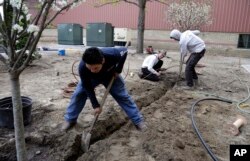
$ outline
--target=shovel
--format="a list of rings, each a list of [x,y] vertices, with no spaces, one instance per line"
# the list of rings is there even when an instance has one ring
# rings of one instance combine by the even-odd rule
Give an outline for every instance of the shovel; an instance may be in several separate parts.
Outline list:
[[[89,132],[85,135],[85,133],[82,134],[81,141],[81,149],[84,151],[82,152],[87,152],[89,148],[90,144],[91,135],[92,135],[91,133],[94,126],[99,116],[99,114],[97,114],[92,121]],[[113,76],[107,88],[101,101],[100,108],[102,108],[104,104],[108,94],[113,83],[115,77]]]

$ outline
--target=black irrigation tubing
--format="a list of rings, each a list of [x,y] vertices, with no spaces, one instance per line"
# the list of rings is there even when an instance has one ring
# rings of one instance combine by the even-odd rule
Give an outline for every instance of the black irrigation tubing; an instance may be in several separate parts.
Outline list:
[[[199,100],[192,104],[191,113],[191,115],[192,125],[198,137],[209,154],[214,161],[218,161],[218,160],[212,151],[205,142],[203,138],[202,137],[202,136],[197,127],[196,124],[194,117],[194,113],[196,104],[198,104],[200,102],[207,100],[211,100],[220,101],[228,103],[234,103],[231,100],[219,98],[202,98],[204,99],[199,99]]]

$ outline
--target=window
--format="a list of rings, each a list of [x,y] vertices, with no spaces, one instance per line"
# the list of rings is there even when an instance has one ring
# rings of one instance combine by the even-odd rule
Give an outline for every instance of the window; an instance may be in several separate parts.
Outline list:
[[[238,44],[238,48],[245,48],[250,49],[250,34],[241,34],[239,35]]]

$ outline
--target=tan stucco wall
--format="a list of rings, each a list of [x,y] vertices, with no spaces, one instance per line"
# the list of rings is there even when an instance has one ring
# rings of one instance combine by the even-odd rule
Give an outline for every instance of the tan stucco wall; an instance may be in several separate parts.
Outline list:
[[[199,37],[201,37],[205,42],[207,46],[207,47],[226,48],[237,48],[238,39],[238,35],[240,34],[234,33],[223,33],[207,32],[203,32],[205,33],[200,33]],[[145,45],[149,44],[149,45],[162,47],[167,46],[171,48],[172,45],[176,47],[178,46],[178,42],[177,45],[173,45],[177,43],[169,38],[170,31],[164,31],[150,30],[146,30],[144,34]],[[136,43],[137,31],[135,30],[133,30],[133,35],[132,40],[135,44]]]

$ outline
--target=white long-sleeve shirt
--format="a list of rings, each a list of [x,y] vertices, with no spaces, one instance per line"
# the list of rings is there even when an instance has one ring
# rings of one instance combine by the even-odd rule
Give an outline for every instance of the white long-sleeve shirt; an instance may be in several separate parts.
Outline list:
[[[158,75],[158,72],[153,69],[153,66],[157,64],[159,60],[158,55],[156,54],[152,54],[154,55],[147,56],[144,60],[142,66],[142,68],[146,68],[151,72],[157,75]]]
[[[204,49],[205,49],[205,44],[203,40],[194,34],[198,34],[200,33],[196,31],[192,31],[188,30],[184,32],[183,32],[180,37],[179,46],[180,44],[180,50],[182,58],[183,58],[189,53],[187,52],[191,53],[195,53],[200,52]]]

